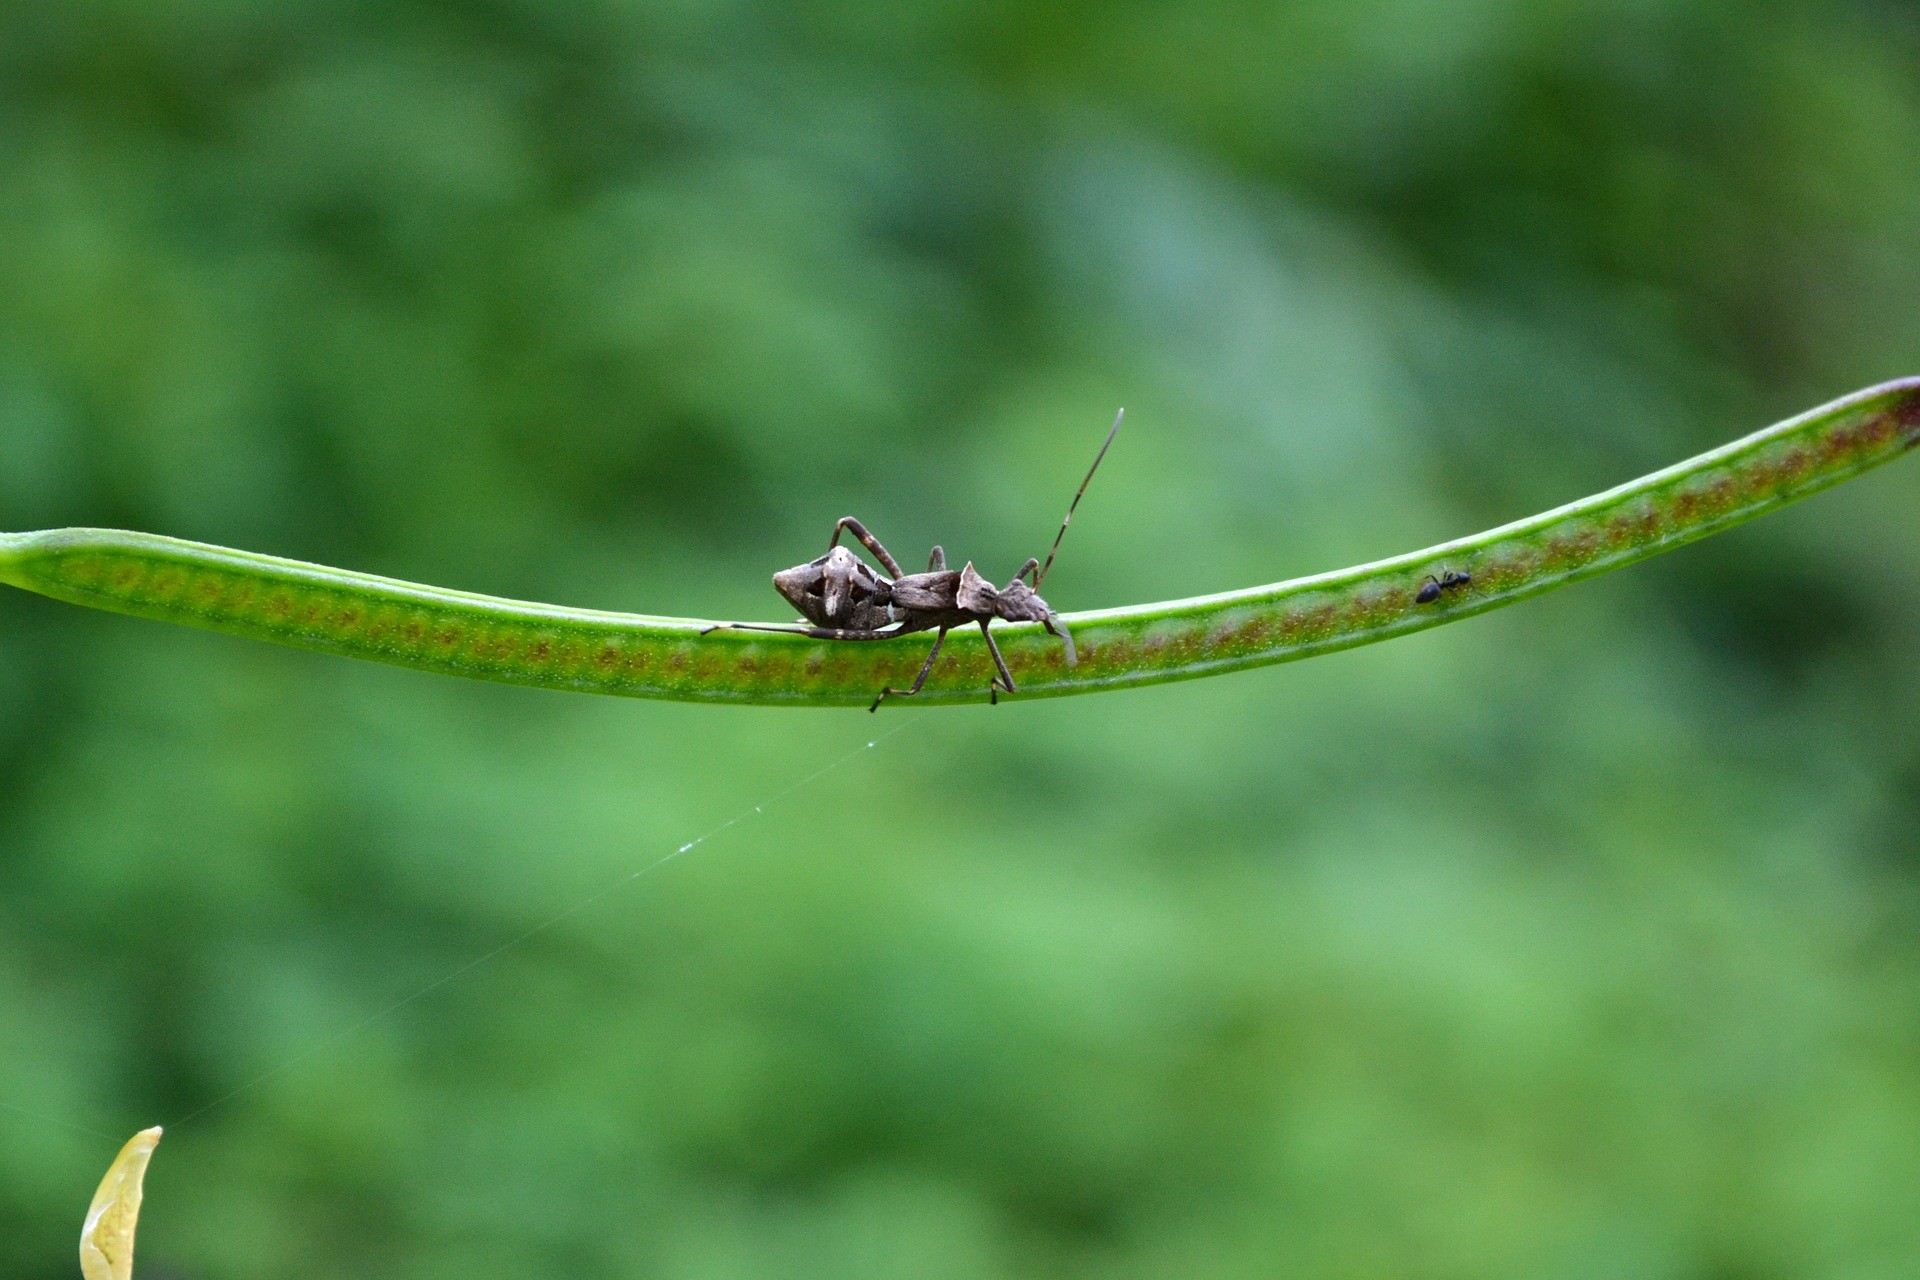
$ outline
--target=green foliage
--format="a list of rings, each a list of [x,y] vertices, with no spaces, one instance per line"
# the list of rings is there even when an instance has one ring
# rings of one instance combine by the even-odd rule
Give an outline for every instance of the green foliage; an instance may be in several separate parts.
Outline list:
[[[0,592],[0,1103],[0,1174],[0,1276],[67,1280],[85,1197],[126,1132],[169,1123],[141,1234],[142,1280],[792,1276],[1801,1276],[1898,1274],[1920,1250],[1920,1088],[1913,1079],[1920,692],[1920,474],[1900,467],[1750,528],[1536,606],[1323,662],[1117,696],[931,715],[865,752],[866,718],[625,703],[459,683],[151,626]],[[1916,365],[1920,119],[1909,76],[1920,32],[1883,5],[823,5],[25,0],[0,7],[0,529],[120,525],[503,595],[690,616],[775,616],[768,572],[814,552],[836,516],[855,511],[897,549],[936,542],[1005,573],[1043,545],[1115,405],[1131,418],[1047,586],[1062,610],[1187,595],[1351,564],[1546,508]],[[854,761],[437,992],[332,1045],[330,1038],[853,750]],[[184,1126],[172,1122],[278,1067],[281,1072]]]

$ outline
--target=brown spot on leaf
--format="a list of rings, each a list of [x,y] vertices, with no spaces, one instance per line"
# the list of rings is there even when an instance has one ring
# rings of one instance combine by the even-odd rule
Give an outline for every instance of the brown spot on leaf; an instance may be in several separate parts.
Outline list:
[[[1904,393],[1900,399],[1890,410],[1890,415],[1909,446],[1920,442],[1920,390],[1910,390]]]

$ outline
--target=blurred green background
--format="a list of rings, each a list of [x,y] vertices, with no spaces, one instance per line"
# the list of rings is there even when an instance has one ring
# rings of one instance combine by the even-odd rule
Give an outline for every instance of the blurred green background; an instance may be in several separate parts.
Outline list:
[[[119,1141],[144,1124],[173,1125],[150,1180],[141,1280],[978,1277],[1846,1278],[1910,1276],[1920,1267],[1920,467],[1909,463],[1680,554],[1473,623],[1300,665],[1098,698],[884,716],[633,703],[456,682],[0,595],[0,1276],[70,1280],[85,1201]],[[783,618],[768,573],[819,553],[834,517],[857,512],[908,561],[934,541],[1000,575],[1043,548],[1116,406],[1130,414],[1047,590],[1063,610],[1234,588],[1404,551],[1584,496],[1920,362],[1920,16],[1895,3],[1065,3],[661,0],[10,0],[0,8],[0,529],[121,525],[496,594],[667,614]],[[368,1026],[367,1018],[604,890],[587,909]],[[630,873],[756,804],[766,809],[636,883]]]

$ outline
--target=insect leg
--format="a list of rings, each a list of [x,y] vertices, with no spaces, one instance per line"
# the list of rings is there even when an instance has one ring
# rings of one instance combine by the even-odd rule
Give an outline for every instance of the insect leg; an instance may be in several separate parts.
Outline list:
[[[858,630],[748,623],[721,623],[701,629],[703,636],[722,629],[736,629],[802,635],[810,638],[853,641],[884,640],[903,633],[897,629]]]
[[[948,568],[943,547],[938,544],[932,548],[928,566],[928,572],[944,571]]]
[[[884,688],[869,707],[870,713],[876,711],[888,695],[913,696],[920,692],[943,646],[948,628],[941,627],[920,671],[909,689]]]
[[[895,579],[905,575],[899,564],[879,540],[855,517],[847,516],[840,519],[836,524],[829,546],[837,546],[842,530],[850,532],[871,552],[878,558]]]
[[[1075,644],[1071,633],[1064,623],[1059,622],[1057,615],[1052,615],[1047,619],[1043,620],[1042,625],[1045,630],[1063,641],[1067,666],[1077,666],[1077,654]]]
[[[812,629],[798,626],[779,626],[767,624],[758,624],[725,622],[704,627],[699,632],[703,636],[709,635],[716,631],[733,629],[746,630],[759,630],[793,634],[806,634]]]
[[[1001,688],[1010,693],[1017,691],[1013,679],[991,633],[988,620],[983,619],[978,623],[998,672],[998,676],[990,680],[990,703],[997,705],[997,693]]]

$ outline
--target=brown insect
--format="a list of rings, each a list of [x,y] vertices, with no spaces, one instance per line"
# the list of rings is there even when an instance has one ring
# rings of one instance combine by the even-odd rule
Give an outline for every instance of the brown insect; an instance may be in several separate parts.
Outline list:
[[[889,695],[912,696],[920,692],[951,629],[971,623],[979,625],[997,671],[989,683],[990,702],[996,702],[999,691],[1016,692],[1016,686],[989,627],[993,621],[1035,622],[1063,641],[1069,666],[1078,661],[1071,635],[1037,591],[1056,555],[1079,502],[1118,431],[1125,413],[1122,409],[1072,502],[1045,563],[1031,557],[1004,587],[994,587],[968,562],[958,571],[948,568],[943,547],[933,547],[926,573],[907,574],[884,545],[854,516],[836,522],[826,555],[772,575],[775,588],[812,625],[721,624],[706,631],[728,628],[794,633],[822,639],[871,642],[934,629],[938,635],[911,687],[883,689],[869,708],[873,712]],[[843,532],[852,534],[892,576],[883,576],[838,542]]]

